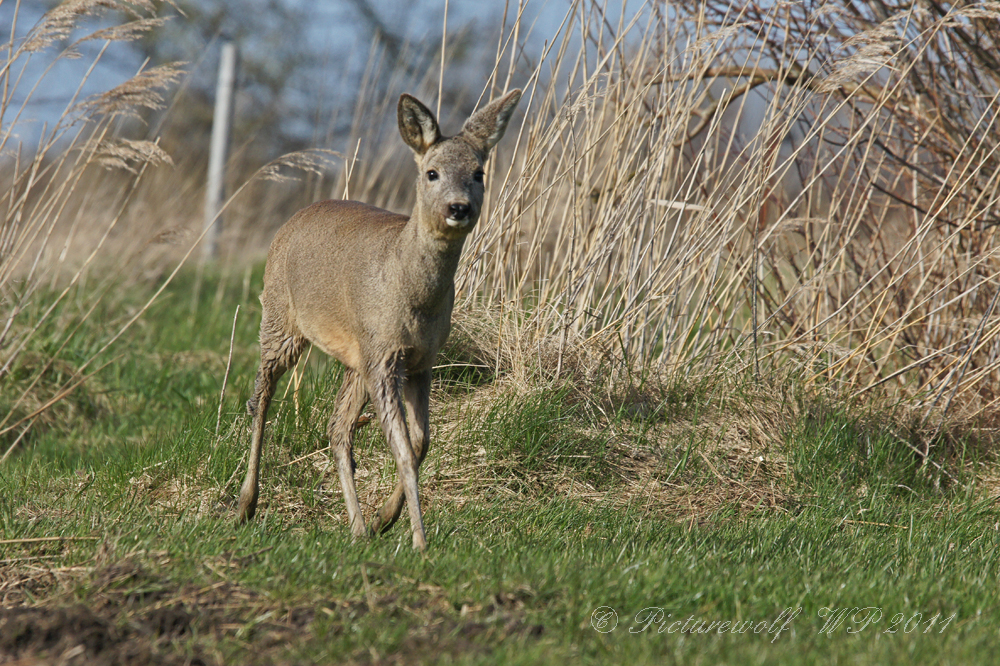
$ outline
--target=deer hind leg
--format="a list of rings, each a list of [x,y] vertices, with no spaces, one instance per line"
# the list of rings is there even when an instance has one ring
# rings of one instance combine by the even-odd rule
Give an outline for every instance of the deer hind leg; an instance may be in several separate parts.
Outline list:
[[[418,550],[422,550],[427,546],[419,501],[417,484],[418,476],[418,461],[411,444],[402,395],[402,389],[404,368],[401,354],[392,354],[384,361],[370,368],[368,380],[370,393],[377,411],[390,449],[394,457],[399,475],[399,482],[402,486],[411,521],[413,547]]]
[[[247,473],[240,492],[238,516],[239,523],[245,523],[253,518],[258,503],[260,462],[267,414],[278,379],[297,362],[307,344],[306,339],[296,333],[288,334],[286,328],[275,324],[265,310],[260,332],[261,359],[255,382],[253,395],[246,405],[253,419],[252,432]]]
[[[352,534],[356,537],[366,536],[365,524],[357,496],[354,477],[353,443],[359,417],[368,401],[368,392],[359,374],[351,369],[347,369],[340,389],[337,395],[334,412],[329,421],[328,432],[333,450],[337,459],[339,476]]]
[[[418,470],[428,450],[430,436],[429,425],[429,401],[431,382],[431,374],[429,370],[409,376],[403,385],[403,395],[408,412],[410,441]],[[405,490],[401,478],[393,492],[372,520],[371,529],[372,533],[384,532],[393,526],[400,516],[405,497]]]

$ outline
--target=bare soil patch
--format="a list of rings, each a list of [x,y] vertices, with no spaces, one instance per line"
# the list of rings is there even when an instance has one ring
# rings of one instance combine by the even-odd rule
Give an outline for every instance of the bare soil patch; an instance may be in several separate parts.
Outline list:
[[[0,607],[0,664],[130,666],[146,665],[193,666],[230,663],[235,657],[243,664],[294,664],[296,650],[311,650],[310,643],[332,633],[348,632],[370,614],[389,622],[405,616],[412,626],[400,644],[387,654],[366,650],[341,655],[349,663],[370,664],[437,663],[443,655],[490,654],[496,645],[509,641],[534,641],[545,634],[545,626],[530,621],[527,608],[535,593],[526,587],[494,594],[488,602],[452,604],[442,588],[410,579],[392,568],[369,563],[372,586],[364,599],[321,599],[291,604],[276,601],[265,594],[224,579],[204,586],[177,583],[154,572],[159,559],[148,566],[133,559],[122,559],[103,566],[54,569],[30,566],[0,568],[0,580],[9,593]],[[313,623],[322,617],[326,628],[318,634]]]
[[[53,592],[45,597],[24,596],[22,602],[35,597],[33,605],[5,605],[0,608],[0,663],[30,664],[165,665],[182,664],[192,666],[222,663],[220,654],[211,645],[220,641],[251,639],[260,650],[247,657],[248,663],[273,663],[277,652],[308,627],[314,616],[313,608],[279,606],[254,592],[225,581],[208,586],[180,585],[154,574],[137,562],[125,559],[76,578],[75,583],[58,587],[38,582],[47,576],[26,574],[4,576],[16,587],[29,587],[38,592]],[[80,592],[85,594],[85,602],[79,601]]]

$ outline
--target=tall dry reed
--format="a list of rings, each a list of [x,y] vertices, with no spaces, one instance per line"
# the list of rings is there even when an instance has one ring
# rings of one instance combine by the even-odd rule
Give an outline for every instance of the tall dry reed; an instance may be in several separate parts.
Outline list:
[[[527,355],[544,340],[556,355],[555,369],[571,341],[596,343],[630,362],[689,372],[734,365],[795,364],[808,381],[837,386],[856,396],[886,390],[918,407],[932,426],[958,407],[960,416],[992,416],[997,410],[1000,357],[996,232],[999,216],[1000,70],[990,64],[1000,44],[1000,7],[978,3],[929,11],[908,3],[877,3],[876,10],[857,3],[648,3],[637,13],[605,16],[602,2],[572,2],[561,35],[549,42],[550,54],[535,71],[512,71],[528,78],[527,116],[513,147],[513,167],[493,175],[488,221],[473,236],[459,284],[467,302],[514,313],[515,351]],[[498,67],[495,88],[505,88],[504,69]]]

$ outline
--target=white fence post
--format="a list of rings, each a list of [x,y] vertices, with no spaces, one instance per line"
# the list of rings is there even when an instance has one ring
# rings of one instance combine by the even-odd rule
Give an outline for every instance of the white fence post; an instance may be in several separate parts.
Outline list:
[[[217,237],[223,221],[219,214],[225,195],[225,169],[229,144],[230,127],[233,113],[233,101],[237,62],[237,50],[234,42],[226,39],[221,44],[220,61],[212,129],[205,206],[204,224],[206,230],[203,241],[203,259],[215,258],[217,251]]]

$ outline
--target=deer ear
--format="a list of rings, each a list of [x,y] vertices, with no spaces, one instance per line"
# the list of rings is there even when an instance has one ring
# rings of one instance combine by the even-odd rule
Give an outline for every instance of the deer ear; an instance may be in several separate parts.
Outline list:
[[[511,117],[521,97],[522,91],[519,89],[515,89],[476,112],[464,123],[462,133],[479,143],[484,150],[488,151],[498,143],[504,134]]]
[[[417,155],[423,155],[441,136],[438,123],[431,111],[414,97],[408,94],[404,94],[399,98],[397,113],[399,130],[403,139]]]

